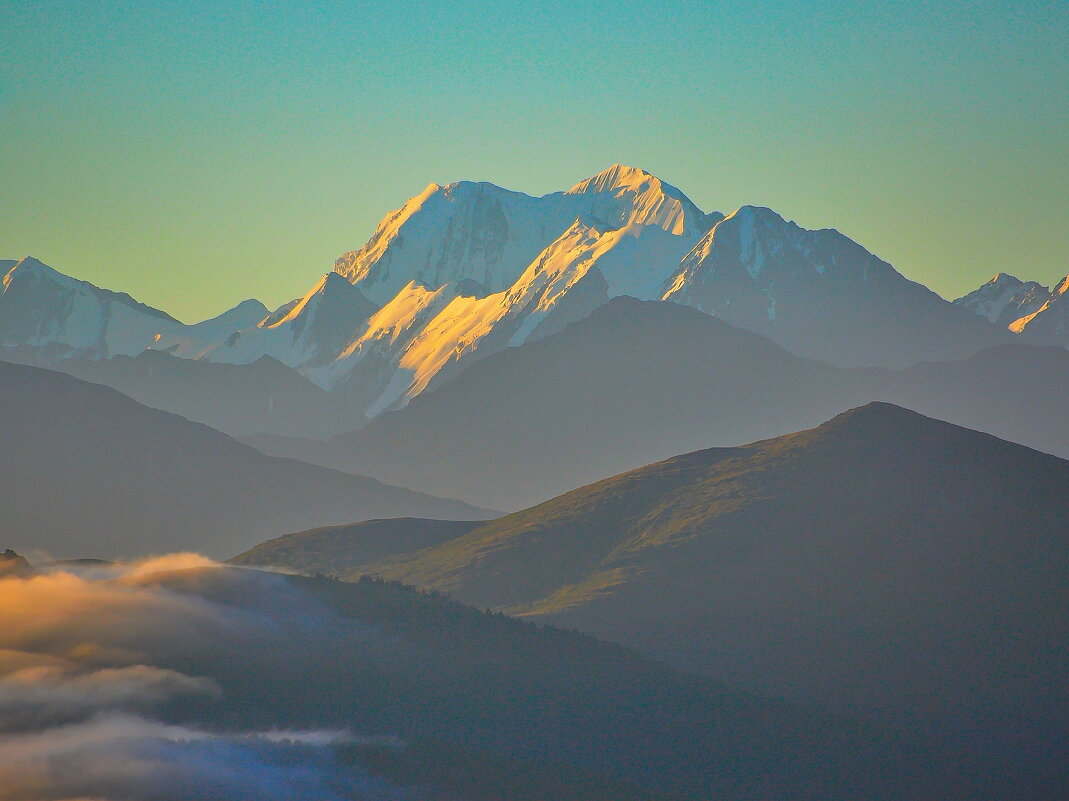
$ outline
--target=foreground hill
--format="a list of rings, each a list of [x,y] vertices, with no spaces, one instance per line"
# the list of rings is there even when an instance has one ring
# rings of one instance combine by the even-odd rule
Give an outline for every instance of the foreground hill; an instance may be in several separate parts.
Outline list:
[[[316,566],[344,576],[377,575],[445,592],[461,601],[579,628],[739,686],[816,705],[900,720],[1027,754],[1041,762],[1069,743],[1069,692],[1063,680],[1069,651],[1069,462],[886,404],[870,404],[808,431],[740,447],[694,452],[592,484],[527,510],[481,525],[435,546],[363,563],[351,545],[349,561]],[[347,532],[329,529],[315,536],[284,538],[240,559],[286,565],[285,546],[298,543],[307,560],[334,547]]]
[[[622,648],[577,633],[539,627],[389,584],[367,581],[356,584],[212,567],[168,571],[168,558],[146,566],[81,574],[57,573],[0,582],[0,645],[6,649],[0,681],[21,687],[23,700],[6,706],[2,779],[13,798],[30,783],[37,797],[119,797],[394,799],[641,799],[1012,798],[1039,794],[1029,777],[875,727],[734,691],[708,679],[683,675]],[[261,792],[219,792],[223,783],[260,784]],[[75,688],[91,690],[64,702]]]
[[[318,573],[353,578],[361,576],[365,566],[396,555],[407,554],[444,543],[468,533],[484,524],[484,521],[459,521],[412,518],[393,518],[365,521],[348,525],[328,526],[285,535],[263,543],[229,560],[232,564],[256,567],[282,567],[307,574]]]
[[[267,530],[279,534],[288,530],[364,518],[404,515],[470,518],[487,516],[471,506],[290,460],[268,457],[210,428],[141,405],[111,389],[46,370],[0,362],[0,470],[5,478],[0,483],[0,533],[15,547],[47,549],[59,557],[91,551],[100,556],[137,555],[163,550],[198,548],[222,555],[252,544]]]

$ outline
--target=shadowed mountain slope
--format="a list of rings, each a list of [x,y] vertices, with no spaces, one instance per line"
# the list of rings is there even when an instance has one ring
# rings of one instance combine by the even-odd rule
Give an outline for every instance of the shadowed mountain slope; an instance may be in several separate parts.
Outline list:
[[[463,503],[432,497],[375,481],[290,460],[269,457],[214,430],[172,414],[149,409],[110,389],[46,370],[0,362],[0,509],[0,532],[15,548],[43,548],[61,557],[88,551],[107,557],[196,548],[223,556],[272,533],[367,518],[413,514],[434,517],[478,518],[486,514]]]
[[[700,447],[732,445],[808,428],[842,411],[873,400],[888,401],[1047,452],[1069,457],[1069,442],[1060,401],[1069,394],[1069,350],[1018,345],[1000,346],[956,362],[926,363],[901,371],[843,369],[795,357],[765,339],[679,305],[617,298],[556,335],[484,358],[451,382],[420,396],[404,409],[378,418],[364,429],[323,443],[267,436],[244,439],[264,452],[303,460],[497,508],[518,509],[605,476]]]

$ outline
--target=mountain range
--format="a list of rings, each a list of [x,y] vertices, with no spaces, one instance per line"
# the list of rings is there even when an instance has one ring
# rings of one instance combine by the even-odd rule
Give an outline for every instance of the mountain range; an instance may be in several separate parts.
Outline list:
[[[1052,289],[1004,274],[948,303],[834,229],[807,230],[760,205],[706,213],[676,188],[642,170],[617,164],[565,191],[534,197],[486,183],[433,184],[384,218],[366,245],[342,255],[306,294],[272,310],[254,299],[194,325],[26,257],[0,266],[0,779],[0,797],[303,797],[479,801],[565,799],[1067,798],[1069,623],[1069,435],[1063,407],[1069,392],[1069,277]],[[141,558],[192,549],[233,558],[225,569],[194,553]]]
[[[745,206],[730,214],[702,211],[676,188],[640,169],[616,165],[568,190],[536,198],[487,183],[432,184],[384,219],[364,247],[345,254],[309,292],[272,312],[251,299],[211,320],[189,326],[128,297],[66,277],[31,258],[0,263],[4,275],[0,306],[0,345],[50,348],[50,356],[101,358],[159,350],[180,357],[242,366],[269,356],[296,370],[323,389],[345,394],[350,429],[445,382],[477,359],[557,332],[619,295],[684,304],[771,339],[790,352],[842,366],[906,367],[922,360],[953,360],[1007,342],[1028,328],[1028,343],[1066,346],[1058,290],[1045,296],[1037,284],[1006,290],[1006,280],[949,304],[835,230],[806,231],[766,208]],[[265,433],[293,434],[275,427]]]

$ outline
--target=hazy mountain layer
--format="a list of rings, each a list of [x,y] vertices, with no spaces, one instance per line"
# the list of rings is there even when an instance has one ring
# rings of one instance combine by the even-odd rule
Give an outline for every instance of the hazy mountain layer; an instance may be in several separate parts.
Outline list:
[[[111,387],[147,406],[176,414],[235,436],[263,433],[278,435],[323,438],[358,428],[367,422],[346,393],[328,393],[277,360],[266,356],[248,365],[234,365],[179,358],[157,351],[145,351],[133,357],[123,356],[97,360],[53,357],[54,348],[0,347],[0,360],[57,370],[87,381]]]
[[[268,457],[210,428],[141,405],[115,391],[59,373],[0,362],[0,470],[5,478],[0,484],[0,535],[19,549],[43,549],[61,557],[89,553],[100,556],[139,555],[167,550],[198,548],[214,554],[229,554],[262,538],[266,532],[278,534],[298,528],[377,517],[410,515],[468,519],[487,516],[472,507],[291,460]]]
[[[435,488],[432,492],[479,499],[478,504],[494,508],[519,508],[616,472],[706,444],[746,441],[815,424],[837,412],[869,399],[864,392],[837,401],[834,389],[841,370],[794,357],[767,340],[680,305],[618,298],[559,334],[491,356],[472,365],[461,377],[417,398],[403,410],[380,417],[366,429],[322,443],[296,443],[251,439],[255,445],[300,458],[379,477],[389,482]]]

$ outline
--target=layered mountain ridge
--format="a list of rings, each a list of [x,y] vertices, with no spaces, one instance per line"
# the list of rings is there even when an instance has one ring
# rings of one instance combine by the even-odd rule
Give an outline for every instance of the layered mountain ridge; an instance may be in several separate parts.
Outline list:
[[[75,357],[104,358],[136,355],[148,349],[168,350],[176,355],[191,356],[239,330],[255,325],[268,314],[267,308],[257,300],[249,299],[213,318],[194,324],[184,324],[165,312],[137,301],[125,293],[111,291],[63,274],[30,255],[21,259],[0,261],[3,277],[0,283],[0,345],[50,347],[57,353]]]
[[[1054,454],[1069,458],[1069,433],[1064,425],[1063,399],[1069,390],[1069,350],[1018,343],[991,348],[964,359],[924,363],[902,370],[839,367],[794,355],[766,338],[680,304],[616,297],[562,331],[493,354],[469,366],[460,377],[417,397],[403,408],[377,417],[361,429],[323,442],[257,437],[246,441],[265,452],[292,457],[492,508],[519,509],[598,478],[699,447],[735,445],[809,427],[851,407],[880,399]]]

